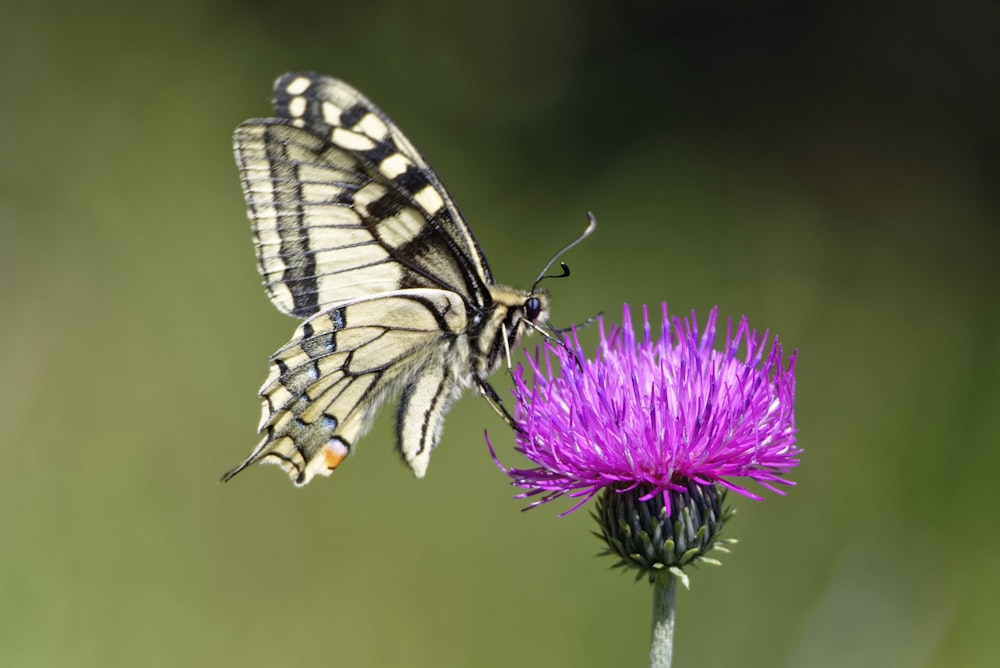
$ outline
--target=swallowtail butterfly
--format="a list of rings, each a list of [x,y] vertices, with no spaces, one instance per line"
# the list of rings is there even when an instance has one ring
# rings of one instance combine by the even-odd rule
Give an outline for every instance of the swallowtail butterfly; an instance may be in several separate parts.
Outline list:
[[[269,298],[280,311],[303,320],[289,342],[270,357],[270,373],[259,393],[262,400],[261,442],[245,461],[224,476],[225,481],[256,461],[278,463],[299,486],[317,474],[330,475],[369,428],[382,402],[400,396],[396,431],[399,451],[418,478],[425,475],[431,453],[440,439],[444,414],[465,389],[473,386],[510,422],[488,380],[528,329],[548,326],[549,296],[536,285],[528,291],[497,285],[474,235],[435,171],[394,123],[368,99],[343,81],[312,73],[288,73],[276,80],[274,95],[275,118],[246,120],[235,131],[234,148],[254,237],[259,270]]]

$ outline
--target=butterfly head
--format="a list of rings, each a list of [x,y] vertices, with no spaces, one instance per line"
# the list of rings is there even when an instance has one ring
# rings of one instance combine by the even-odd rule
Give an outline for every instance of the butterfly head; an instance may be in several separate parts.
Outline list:
[[[523,307],[525,312],[525,318],[529,321],[533,323],[538,321],[543,313],[547,308],[547,304],[543,305],[542,298],[533,294],[525,302]]]
[[[522,299],[520,305],[511,309],[510,325],[507,332],[507,339],[509,348],[515,348],[520,342],[523,335],[532,331],[536,330],[548,336],[547,330],[551,328],[549,321],[549,310],[550,298],[548,292],[535,286],[530,292],[521,294]]]
[[[597,228],[593,214],[588,214],[588,226],[581,235],[553,256],[544,267],[528,291],[517,290],[496,285],[489,287],[494,306],[492,345],[489,346],[490,353],[485,356],[488,371],[495,370],[499,363],[500,344],[502,344],[509,363],[511,349],[515,348],[524,334],[533,329],[538,331],[547,337],[558,336],[559,332],[549,322],[549,296],[546,290],[539,287],[541,282],[547,279],[568,277],[570,273],[569,266],[564,262],[559,262],[561,273],[555,274],[546,273],[560,256],[591,234]]]
[[[494,284],[490,289],[494,310],[494,319],[501,329],[506,328],[510,345],[516,344],[526,329],[546,328],[548,324],[550,299],[548,291],[536,287],[529,291]]]
[[[549,319],[550,298],[548,292],[535,286],[524,299],[517,313],[518,317],[515,321],[513,330],[510,334],[510,345],[515,346],[519,341],[521,336],[531,330],[536,330],[547,337],[551,336],[550,332],[554,331]]]
[[[548,328],[549,306],[549,295],[545,290],[537,289],[529,291],[495,284],[490,286],[491,308],[483,313],[476,333],[473,338],[477,341],[480,352],[480,374],[485,376],[496,370],[505,360],[509,360],[511,352],[517,348],[523,336],[532,330],[544,331]]]

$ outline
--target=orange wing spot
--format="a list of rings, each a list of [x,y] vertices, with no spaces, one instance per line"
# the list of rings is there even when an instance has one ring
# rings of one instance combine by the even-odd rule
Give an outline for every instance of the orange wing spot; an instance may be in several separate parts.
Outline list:
[[[335,439],[327,443],[324,449],[324,454],[327,467],[331,470],[336,469],[346,457],[349,453],[349,449],[341,440]]]

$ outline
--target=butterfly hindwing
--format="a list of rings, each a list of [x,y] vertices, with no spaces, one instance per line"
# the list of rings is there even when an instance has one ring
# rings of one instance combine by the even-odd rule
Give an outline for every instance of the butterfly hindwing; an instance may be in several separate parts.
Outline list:
[[[440,439],[445,414],[467,385],[463,380],[470,377],[465,369],[455,367],[445,358],[446,363],[428,366],[403,388],[397,418],[397,443],[400,454],[418,477],[424,477],[432,451]]]
[[[374,414],[385,399],[401,390],[402,396],[398,433],[400,452],[419,477],[425,473],[431,450],[439,438],[442,416],[464,386],[455,380],[455,368],[468,367],[469,348],[462,334],[468,326],[464,304],[454,292],[415,288],[352,301],[308,319],[297,329],[291,341],[271,357],[271,372],[260,393],[262,399],[261,444],[228,478],[255,461],[278,462],[300,486],[317,473],[329,475],[369,427]]]

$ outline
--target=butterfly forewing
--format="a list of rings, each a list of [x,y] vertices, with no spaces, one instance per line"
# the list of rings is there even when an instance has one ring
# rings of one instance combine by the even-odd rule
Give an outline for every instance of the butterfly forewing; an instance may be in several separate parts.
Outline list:
[[[271,357],[271,372],[260,392],[262,402],[261,443],[227,479],[255,461],[279,462],[297,484],[305,484],[317,472],[328,476],[367,430],[380,404],[397,393],[401,396],[397,425],[398,450],[417,475],[422,476],[440,436],[444,413],[467,386],[475,384],[503,415],[485,378],[499,364],[498,351],[516,345],[528,322],[547,318],[546,295],[497,286],[472,232],[440,180],[414,146],[376,106],[346,83],[316,74],[294,73],[281,76],[275,84],[275,118],[248,120],[234,132],[234,149],[254,234],[259,269],[270,299],[282,311],[305,320],[289,343]],[[524,306],[529,297],[542,300],[542,308],[526,319]]]
[[[288,314],[304,317],[358,294],[382,292],[398,288],[403,275],[402,266],[391,260],[389,250],[379,243],[352,203],[354,197],[366,185],[376,186],[366,174],[322,158],[323,142],[302,130],[278,123],[251,123],[238,128],[235,138],[243,185],[253,229],[259,269],[269,296],[278,308]],[[351,274],[351,279],[344,281],[343,274]]]
[[[353,87],[334,78],[308,73],[287,73],[275,82],[274,104],[277,116],[290,119],[293,125],[304,128],[317,137],[325,137],[338,146],[347,147],[362,162],[388,178],[399,186],[399,193],[420,209],[434,227],[449,236],[449,245],[465,257],[484,285],[493,280],[482,252],[472,232],[435,171],[412,143],[378,107]]]
[[[348,298],[402,288],[435,287],[459,291],[482,304],[492,279],[475,239],[440,180],[401,133],[365,98],[342,82],[313,75],[284,75],[276,84],[276,109],[283,117],[247,121],[236,130],[233,143],[257,243],[258,265],[271,299],[281,311],[303,318]],[[299,94],[290,98],[289,89]]]

